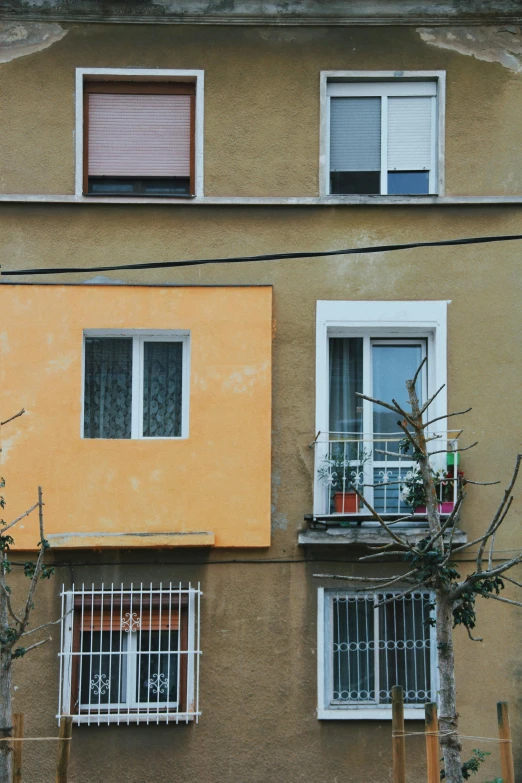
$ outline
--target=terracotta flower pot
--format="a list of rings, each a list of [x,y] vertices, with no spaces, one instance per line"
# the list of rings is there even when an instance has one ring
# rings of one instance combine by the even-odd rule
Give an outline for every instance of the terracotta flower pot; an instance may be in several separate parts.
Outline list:
[[[353,492],[341,493],[343,492],[337,492],[333,495],[335,512],[340,514],[347,513],[358,513],[358,496]]]

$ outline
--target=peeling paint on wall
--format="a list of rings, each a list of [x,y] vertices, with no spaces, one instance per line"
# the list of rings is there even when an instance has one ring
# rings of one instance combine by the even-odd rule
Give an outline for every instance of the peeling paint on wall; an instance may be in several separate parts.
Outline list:
[[[482,60],[490,62],[497,62],[506,68],[517,73],[522,72],[522,28],[514,26],[490,27],[458,27],[416,28],[423,41],[433,46],[450,50]]]
[[[52,23],[30,23],[9,22],[0,24],[0,63],[4,63],[20,57],[38,52],[50,46],[64,37],[67,31],[58,24]]]

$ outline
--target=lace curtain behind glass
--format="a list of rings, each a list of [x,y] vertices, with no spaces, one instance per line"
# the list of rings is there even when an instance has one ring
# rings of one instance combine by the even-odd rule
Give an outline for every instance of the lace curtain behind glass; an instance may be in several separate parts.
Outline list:
[[[84,431],[84,438],[131,438],[132,354],[132,338],[108,338],[87,338],[85,342]]]
[[[143,437],[181,437],[182,390],[182,354],[183,348],[181,342],[145,342],[144,347],[143,423]]]

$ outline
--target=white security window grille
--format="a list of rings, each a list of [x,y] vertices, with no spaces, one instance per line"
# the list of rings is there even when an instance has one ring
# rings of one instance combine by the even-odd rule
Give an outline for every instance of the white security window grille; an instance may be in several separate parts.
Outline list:
[[[394,685],[401,685],[404,691],[405,706],[410,718],[415,715],[410,710],[422,709],[425,703],[436,700],[436,650],[434,622],[434,597],[429,591],[418,591],[398,597],[399,591],[357,593],[353,592],[324,591],[324,647],[323,651],[324,701],[322,708],[328,710],[368,710],[368,717],[385,716],[391,709],[391,690]]]
[[[85,334],[84,343],[83,437],[112,439],[139,438],[173,438],[188,437],[188,337],[128,336],[113,336],[93,334]]]
[[[411,81],[392,80],[385,82],[329,82],[327,88],[329,126],[330,194],[374,194],[391,195],[406,194],[419,195],[437,193],[437,81]]]
[[[61,683],[58,715],[73,714],[75,722],[100,725],[105,723],[176,722],[199,719],[199,624],[200,588],[171,584],[145,587],[106,586],[66,590],[62,590],[62,619],[60,665]]]

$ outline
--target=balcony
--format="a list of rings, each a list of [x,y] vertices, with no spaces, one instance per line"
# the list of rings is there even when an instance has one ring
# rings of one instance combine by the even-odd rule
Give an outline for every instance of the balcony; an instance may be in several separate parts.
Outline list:
[[[404,452],[404,433],[373,433],[369,435],[362,433],[327,433],[320,433],[314,443],[315,453],[314,513],[305,517],[312,527],[329,533],[327,541],[381,543],[387,535],[369,509],[356,494],[355,488],[382,518],[393,522],[408,536],[426,535],[427,517],[417,465],[410,454]],[[447,432],[430,432],[432,452],[445,451],[449,453],[433,453],[431,464],[436,477],[439,502],[438,510],[442,517],[448,517],[454,509],[458,493],[458,483],[461,477],[457,433]],[[304,533],[300,537],[300,543],[319,543],[318,537]],[[459,541],[465,534],[456,531]]]

